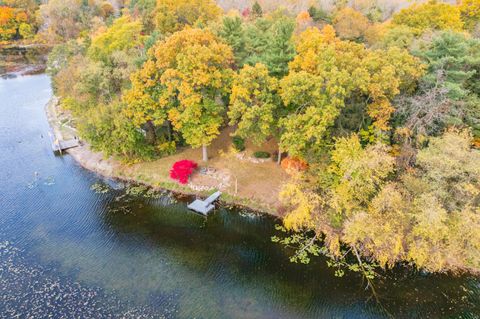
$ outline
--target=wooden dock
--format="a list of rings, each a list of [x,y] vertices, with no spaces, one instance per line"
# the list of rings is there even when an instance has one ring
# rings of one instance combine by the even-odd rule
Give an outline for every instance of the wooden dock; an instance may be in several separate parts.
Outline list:
[[[78,139],[72,139],[70,140],[62,141],[58,141],[52,145],[54,152],[57,151],[61,152],[65,150],[79,146],[79,142]]]
[[[216,207],[213,204],[221,195],[222,194],[219,190],[211,195],[205,200],[201,200],[197,199],[186,207],[190,209],[202,214],[206,216],[210,212]]]
[[[52,149],[54,152],[58,152],[61,153],[66,150],[71,148],[78,147],[80,144],[78,139],[76,138],[68,140],[63,140],[56,137],[54,133],[50,132],[49,131],[50,140],[51,138]]]

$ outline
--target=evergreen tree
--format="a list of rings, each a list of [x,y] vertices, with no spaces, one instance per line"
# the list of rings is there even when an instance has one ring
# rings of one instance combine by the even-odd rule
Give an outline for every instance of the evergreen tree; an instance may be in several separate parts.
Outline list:
[[[252,9],[251,14],[253,18],[259,18],[263,16],[263,10],[257,0],[252,7]]]
[[[331,23],[331,19],[327,13],[321,9],[318,8],[314,6],[310,6],[308,10],[308,12],[311,18],[316,22],[323,21],[329,23]]]
[[[271,75],[278,77],[284,77],[288,72],[288,63],[295,57],[295,48],[292,39],[292,35],[295,28],[295,24],[291,19],[283,18],[274,24],[270,33],[270,38],[269,45],[262,59],[269,68]]]
[[[260,63],[264,64],[268,67],[270,74],[280,78],[288,73],[288,63],[294,58],[295,52],[295,48],[292,39],[293,32],[295,28],[295,23],[292,19],[282,16],[276,20],[263,18],[255,20],[255,23],[249,25],[246,30],[246,52],[250,53],[245,60],[245,64],[253,65]]]
[[[268,48],[270,39],[269,36],[269,31],[272,26],[272,22],[266,19],[262,18],[258,19],[253,23],[248,24],[245,31],[246,35],[246,50],[249,54],[245,61],[246,64],[253,65],[264,61],[261,58],[264,53]]]
[[[230,45],[233,50],[236,63],[238,67],[242,67],[248,55],[246,48],[246,39],[245,30],[242,21],[240,17],[236,16],[237,17],[224,17],[223,22],[222,28],[219,33],[219,36],[224,39],[226,43]]]
[[[468,38],[464,34],[448,31],[442,33],[433,39],[432,43],[428,45],[425,51],[420,52],[420,56],[424,58],[429,64],[428,69],[428,75],[423,79],[433,87],[436,83],[440,72],[444,78],[444,85],[448,88],[450,97],[457,100],[462,99],[470,93],[474,93],[478,95],[480,92],[480,88],[478,84],[480,68],[480,40]]]

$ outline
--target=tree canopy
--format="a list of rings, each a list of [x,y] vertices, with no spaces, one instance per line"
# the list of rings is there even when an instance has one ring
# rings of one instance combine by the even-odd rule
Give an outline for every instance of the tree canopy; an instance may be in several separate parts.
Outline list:
[[[144,39],[145,37],[141,35],[142,25],[140,21],[134,21],[128,16],[124,16],[114,21],[115,22],[108,29],[94,37],[88,51],[88,55],[94,60],[107,61],[109,56],[111,56],[114,51],[123,51],[143,45]]]
[[[217,6],[213,0],[157,0],[157,3],[155,11],[155,20],[156,28],[163,34],[168,34],[180,30],[185,26],[199,26],[219,17],[221,13],[221,9]]]
[[[298,54],[290,65],[291,73],[281,81],[281,95],[285,105],[294,110],[282,123],[285,131],[281,138],[282,147],[295,156],[305,156],[308,150],[315,150],[323,145],[329,129],[334,123],[345,105],[346,99],[353,99],[360,96],[369,96],[370,103],[366,105],[367,112],[373,122],[373,127],[381,132],[389,129],[389,121],[394,110],[391,100],[403,90],[413,89],[418,78],[423,74],[421,62],[407,52],[397,48],[392,48],[387,51],[366,49],[364,45],[338,39],[332,27],[326,27],[322,32],[317,29],[310,29],[301,34],[297,46]]]
[[[278,89],[278,81],[274,78],[270,76],[266,66],[262,64],[257,64],[253,67],[246,65],[235,78],[233,82],[230,104],[228,115],[230,119],[230,125],[238,124],[235,134],[243,138],[250,138],[258,144],[263,143],[270,136],[277,135],[278,125],[278,119],[280,115],[280,102],[276,93]]]
[[[392,23],[396,25],[404,25],[410,27],[418,34],[423,32],[429,29],[434,30],[448,30],[459,31],[463,29],[464,25],[461,16],[460,10],[457,6],[446,3],[434,1],[432,0],[422,4],[414,4],[400,11],[392,17]]]
[[[197,147],[210,144],[213,139],[218,135],[225,111],[225,107],[219,99],[227,93],[232,74],[233,54],[231,48],[218,40],[211,32],[199,29],[185,29],[160,42],[150,50],[151,57],[138,72],[132,76],[132,89],[125,93],[124,99],[128,105],[125,113],[138,124],[149,122],[160,124],[168,119],[176,130],[180,132],[188,144]]]

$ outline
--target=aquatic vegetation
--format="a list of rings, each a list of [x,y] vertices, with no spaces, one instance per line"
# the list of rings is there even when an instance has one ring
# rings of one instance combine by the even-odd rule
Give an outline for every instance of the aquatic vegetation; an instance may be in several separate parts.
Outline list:
[[[66,280],[51,274],[49,270],[37,265],[32,265],[25,259],[23,251],[8,241],[0,241],[0,289],[0,301],[2,312],[1,316],[5,318],[26,317],[36,317],[40,314],[45,317],[56,318],[111,318],[115,316],[126,318],[149,318],[156,317],[156,312],[150,307],[146,306],[138,307],[126,306],[122,300],[112,295],[108,294],[99,287],[89,287],[72,280]]]
[[[98,194],[104,194],[109,192],[110,188],[108,185],[98,182],[97,182],[92,185],[91,185],[90,189],[94,191]]]
[[[44,185],[49,186],[53,185],[55,184],[55,180],[54,176],[49,176],[45,179],[44,184]]]
[[[143,185],[133,185],[135,186],[130,186],[126,188],[125,194],[129,196],[136,196],[145,198],[158,199],[162,197],[164,195],[163,192],[156,191],[156,190],[147,186]]]
[[[252,211],[246,210],[241,210],[240,212],[239,210],[239,215],[246,218],[253,219],[261,217],[262,215]]]

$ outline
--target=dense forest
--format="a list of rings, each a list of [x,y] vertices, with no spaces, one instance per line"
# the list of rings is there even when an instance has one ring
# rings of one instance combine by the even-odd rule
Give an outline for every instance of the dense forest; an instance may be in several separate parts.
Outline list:
[[[235,128],[234,146],[246,140],[259,144],[273,137],[278,143],[277,162],[296,169],[289,182],[282,186],[280,198],[285,211],[284,226],[277,226],[281,236],[272,239],[295,249],[291,261],[307,263],[312,255],[325,254],[341,276],[345,268],[372,276],[376,267],[391,267],[400,263],[435,272],[479,272],[480,265],[480,132],[480,0],[463,0],[456,4],[434,1],[416,3],[389,16],[373,1],[338,1],[329,9],[314,3],[310,8],[295,15],[286,10],[266,11],[258,2],[240,11],[225,12],[211,0],[130,0],[115,6],[105,1],[52,0],[44,4],[33,1],[0,1],[0,40],[32,38],[56,44],[49,57],[48,71],[53,78],[54,90],[61,99],[61,107],[72,112],[81,135],[94,149],[127,162],[145,161],[175,153],[181,146],[204,147],[204,160],[208,159],[207,148],[227,126]]]

